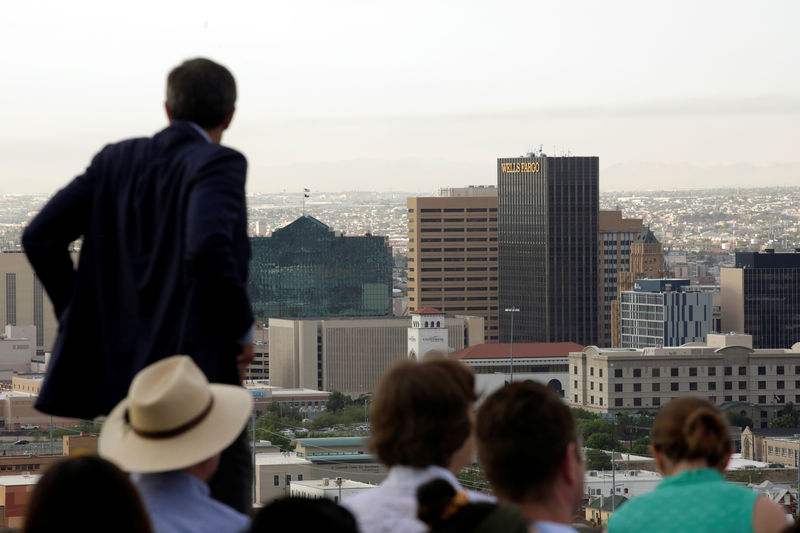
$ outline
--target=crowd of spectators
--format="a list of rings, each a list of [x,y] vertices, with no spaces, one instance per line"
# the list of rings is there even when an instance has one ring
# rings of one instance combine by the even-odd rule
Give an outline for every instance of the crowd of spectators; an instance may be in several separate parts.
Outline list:
[[[476,412],[473,373],[463,364],[441,356],[397,362],[381,379],[371,407],[372,423],[371,448],[390,472],[382,484],[337,504],[327,500],[283,498],[249,516],[211,497],[208,483],[218,466],[220,453],[240,435],[250,416],[252,400],[245,389],[234,385],[211,384],[189,356],[174,356],[149,365],[134,378],[127,395],[110,414],[99,437],[99,457],[89,456],[68,459],[54,466],[43,476],[30,499],[24,532],[36,533],[54,530],[65,516],[90,499],[95,513],[84,529],[163,533],[196,532],[222,533],[261,532],[287,528],[309,531],[380,533],[397,532],[512,532],[569,533],[583,497],[584,463],[581,439],[570,409],[550,387],[530,381],[505,385],[485,399]],[[666,477],[654,492],[632,499],[610,516],[608,532],[655,531],[780,533],[790,527],[783,509],[751,490],[726,482],[722,476],[732,449],[727,426],[716,407],[704,399],[685,396],[662,407],[653,427],[652,449],[658,468]],[[492,489],[491,495],[463,489],[455,473],[474,462],[475,453]]]

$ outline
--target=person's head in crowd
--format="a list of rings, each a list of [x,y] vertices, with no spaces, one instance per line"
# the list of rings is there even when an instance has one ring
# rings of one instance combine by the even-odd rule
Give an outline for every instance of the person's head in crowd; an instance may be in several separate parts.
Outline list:
[[[271,533],[277,531],[299,530],[306,531],[318,531],[328,533],[357,533],[358,529],[353,515],[343,507],[327,499],[313,499],[294,497],[289,497],[276,500],[267,505],[255,515],[249,533]]]
[[[70,519],[79,516],[83,508],[91,507],[92,520],[81,520],[80,531],[113,531],[121,533],[150,533],[151,525],[139,495],[128,476],[112,463],[97,456],[87,455],[61,461],[51,466],[38,482],[27,507],[23,533],[48,533],[68,528]]]
[[[390,467],[397,465],[422,468],[433,465],[444,467],[454,472],[473,461],[473,405],[476,399],[474,388],[474,377],[469,368],[457,361],[439,357],[429,357],[420,362],[406,360],[396,363],[382,376],[373,398],[370,411],[371,431],[370,447],[374,450],[382,463]]]
[[[252,407],[252,397],[244,387],[233,385],[209,384],[202,371],[190,357],[181,355],[167,358],[152,364],[138,373],[133,380],[127,397],[113,409],[103,427],[98,444],[99,453],[133,474],[133,480],[139,491],[157,533],[200,530],[222,533],[240,533],[250,525],[250,517],[210,497],[208,483],[218,468],[222,451],[238,438],[248,421]]]
[[[627,502],[609,518],[608,529],[609,533],[680,531],[694,532],[717,531],[753,531],[757,533],[781,533],[787,524],[786,514],[779,505],[746,488],[727,482],[722,475],[732,453],[728,424],[717,407],[704,398],[687,396],[671,400],[658,411],[652,430],[651,447],[658,468],[665,476],[655,491],[634,498]]]
[[[99,453],[129,472],[150,473],[185,470],[206,483],[217,469],[220,452],[237,438],[247,424],[252,408],[252,398],[245,388],[233,385],[209,384],[204,374],[189,356],[176,355],[151,364],[136,375],[130,387],[128,396],[113,409],[103,427],[98,444]]]
[[[478,458],[488,480],[501,500],[518,504],[529,520],[563,523],[571,523],[574,512],[582,500],[585,466],[581,449],[582,445],[571,411],[554,390],[542,384],[528,381],[509,384],[490,395],[479,409],[476,430]]]
[[[653,426],[651,446],[659,470],[666,475],[670,475],[679,467],[683,469],[708,468],[724,471],[733,452],[727,423],[717,408],[706,399],[691,396],[673,399],[660,409]]]
[[[442,479],[435,479],[417,488],[418,518],[427,525],[432,533],[470,532],[475,533],[501,531],[511,533],[524,533],[528,531],[527,522],[516,507],[485,502],[470,503],[465,493],[458,491],[449,483]]]

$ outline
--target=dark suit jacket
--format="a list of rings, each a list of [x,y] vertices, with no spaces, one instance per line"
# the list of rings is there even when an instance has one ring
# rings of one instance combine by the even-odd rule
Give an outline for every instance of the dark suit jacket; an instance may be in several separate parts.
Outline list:
[[[46,377],[36,407],[47,413],[88,419],[109,412],[126,394],[133,376],[148,364],[174,354],[190,354],[212,382],[239,383],[235,359],[240,350],[239,342],[254,321],[245,289],[250,251],[246,225],[245,185],[246,159],[238,152],[206,141],[190,123],[176,122],[151,138],[134,139],[107,146],[95,156],[86,172],[56,194],[28,226],[23,236],[24,250],[51,299],[59,320],[59,329]],[[68,255],[68,245],[83,235],[83,241],[77,271]]]

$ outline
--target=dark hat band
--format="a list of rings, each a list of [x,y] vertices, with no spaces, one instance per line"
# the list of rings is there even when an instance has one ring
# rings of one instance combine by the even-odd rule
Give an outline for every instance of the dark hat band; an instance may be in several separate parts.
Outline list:
[[[186,423],[176,428],[162,431],[148,431],[135,428],[130,422],[129,411],[129,407],[125,413],[125,420],[132,431],[140,437],[151,439],[162,439],[174,437],[184,433],[192,429],[202,422],[209,415],[214,403],[214,399],[212,395],[205,409],[198,415]]]

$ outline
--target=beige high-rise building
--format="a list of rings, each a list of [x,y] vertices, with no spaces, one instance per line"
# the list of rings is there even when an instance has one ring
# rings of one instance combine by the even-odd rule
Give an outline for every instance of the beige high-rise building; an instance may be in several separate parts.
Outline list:
[[[621,292],[634,290],[634,280],[639,279],[659,279],[672,278],[672,273],[666,270],[662,250],[662,246],[649,227],[644,227],[631,245],[630,254],[630,265],[628,270],[620,269],[618,273],[617,288],[617,297],[611,307],[611,347],[618,347],[622,346],[621,335],[621,317],[620,296]]]
[[[620,210],[600,210],[598,214],[600,278],[601,282],[600,306],[601,310],[598,316],[601,322],[599,329],[600,336],[598,346],[610,346],[612,336],[611,329],[612,302],[618,299],[618,281],[619,271],[626,271],[630,269],[631,248],[636,236],[642,232],[642,219],[638,218],[624,219]]]
[[[449,314],[463,314],[483,317],[485,322],[485,337],[487,342],[498,342],[498,262],[497,249],[498,208],[496,187],[468,187],[456,189],[446,189],[441,192],[450,196],[408,198],[408,306],[409,312],[431,307]]]
[[[36,325],[36,336],[35,340],[36,350],[40,354],[51,350],[57,331],[58,324],[54,313],[52,304],[41,283],[35,275],[24,253],[20,252],[0,252],[0,330],[4,325],[21,326]],[[73,259],[77,263],[78,253],[72,253]]]
[[[797,404],[800,400],[800,343],[786,349],[752,349],[752,336],[741,334],[708,334],[706,343],[691,343],[677,347],[631,349],[586,347],[583,351],[569,353],[569,401],[571,406],[583,408],[596,413],[628,413],[657,410],[673,398],[690,395],[704,397],[725,411],[730,410],[751,418],[757,427],[766,427],[771,419],[790,402]]]
[[[304,388],[329,391],[337,391],[356,396],[374,390],[380,377],[394,361],[408,358],[408,333],[412,317],[376,317],[370,318],[274,319],[269,320],[269,365],[270,385],[288,388]],[[465,316],[453,317],[444,318],[449,340],[449,349],[453,351],[484,342],[484,321],[482,317]]]

